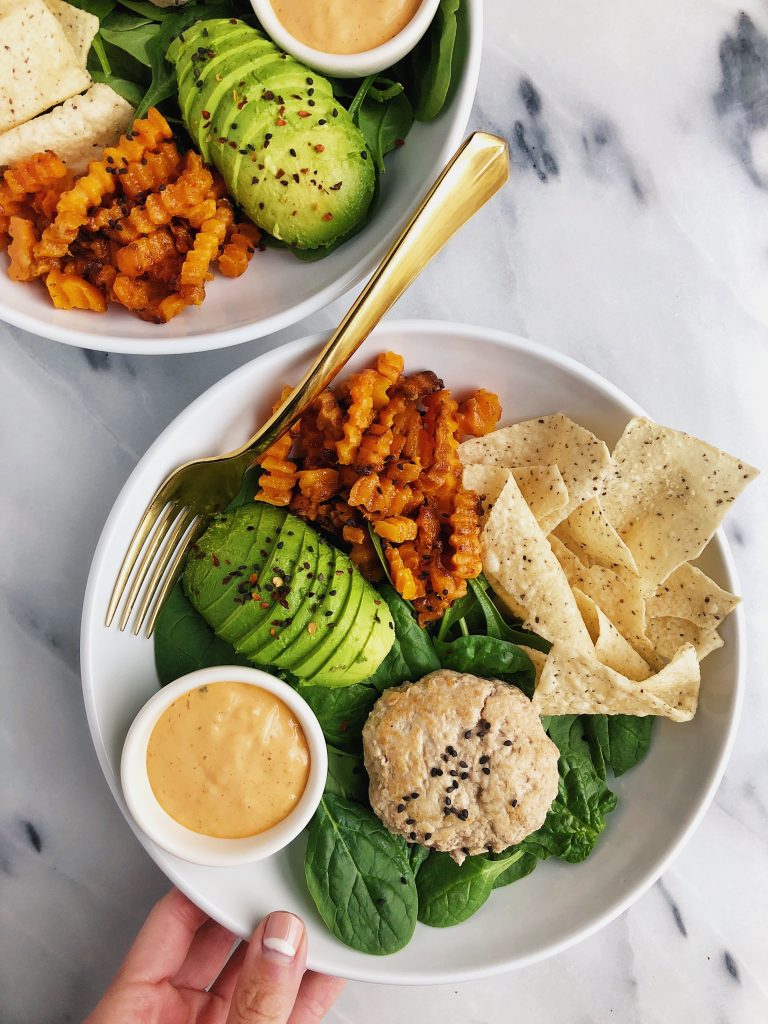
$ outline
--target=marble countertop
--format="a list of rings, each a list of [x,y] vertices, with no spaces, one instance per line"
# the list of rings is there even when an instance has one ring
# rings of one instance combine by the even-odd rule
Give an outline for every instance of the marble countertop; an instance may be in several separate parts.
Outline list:
[[[400,302],[394,315],[452,319],[510,329],[575,357],[612,380],[660,420],[703,437],[765,469],[768,464],[768,13],[764,0],[649,0],[491,1],[487,4],[484,62],[472,123],[508,137],[514,162],[512,187],[473,221]],[[5,1024],[61,1024],[82,1019],[106,984],[150,905],[166,889],[166,881],[136,841],[109,794],[92,748],[80,695],[77,634],[89,561],[104,519],[128,473],[160,430],[200,391],[268,346],[336,322],[342,302],[278,337],[224,351],[186,357],[123,357],[66,348],[3,326],[0,387],[2,582],[0,621],[4,704],[0,730],[2,788],[0,820],[0,1017]],[[328,1019],[333,1024],[419,1019],[424,1024],[474,1024],[511,1019],[546,1024],[680,1024],[755,1024],[768,1020],[768,729],[768,694],[761,669],[768,659],[766,483],[763,478],[742,497],[726,526],[741,578],[749,626],[749,685],[734,755],[713,804],[692,840],[665,875],[633,908],[597,935],[548,962],[482,982],[417,990],[352,984]]]

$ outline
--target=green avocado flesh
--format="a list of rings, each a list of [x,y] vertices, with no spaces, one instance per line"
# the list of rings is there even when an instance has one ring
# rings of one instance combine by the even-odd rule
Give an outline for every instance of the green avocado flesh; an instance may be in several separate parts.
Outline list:
[[[288,56],[260,32],[236,20],[214,19],[201,21],[187,29],[171,44],[166,58],[175,65],[181,110],[189,133],[206,161],[219,168],[230,192],[247,216],[271,235],[299,248],[327,247],[353,230],[364,219],[373,197],[375,172],[364,138],[344,108],[335,101],[329,81]]]
[[[284,510],[261,502],[253,502],[217,517],[200,538],[187,563],[183,578],[184,591],[195,609],[219,636],[258,667],[286,670],[305,683],[337,687],[360,682],[372,675],[387,655],[395,637],[390,611],[373,587],[362,576],[347,555],[332,546],[302,520]]]

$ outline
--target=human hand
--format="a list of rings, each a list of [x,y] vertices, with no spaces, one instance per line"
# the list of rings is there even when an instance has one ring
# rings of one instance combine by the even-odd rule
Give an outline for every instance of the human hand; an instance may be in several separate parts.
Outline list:
[[[286,912],[273,912],[257,927],[249,944],[242,943],[228,960],[235,937],[200,910],[175,888],[154,906],[107,992],[84,1024],[317,1024],[339,996],[345,982],[306,970],[306,931],[300,918]]]

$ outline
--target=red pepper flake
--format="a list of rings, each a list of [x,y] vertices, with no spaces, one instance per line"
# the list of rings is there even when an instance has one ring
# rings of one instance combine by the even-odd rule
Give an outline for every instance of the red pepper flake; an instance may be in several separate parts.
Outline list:
[[[262,610],[268,610],[270,606],[268,602],[262,602],[260,606]]]
[[[276,120],[275,124],[280,127],[284,126],[288,123],[287,122],[284,118],[280,117]]]
[[[323,144],[317,144],[314,146],[314,150],[319,153],[320,153],[324,152],[325,148]]]
[[[214,567],[219,567],[220,565],[220,561],[218,557],[214,552],[211,556],[211,561]]]
[[[261,595],[254,592],[251,595],[251,599],[254,601],[261,601]]]
[[[326,212],[326,213],[322,215],[322,220],[326,222],[330,222],[333,218],[333,214],[330,212]]]
[[[316,622],[312,621],[307,625],[307,634],[312,635],[316,633],[318,627]]]
[[[254,584],[258,581],[258,574],[256,573],[252,573],[249,577],[249,583]]]
[[[395,142],[395,146],[396,148],[400,148],[405,145],[405,140],[403,139],[396,139]]]
[[[275,172],[275,177],[279,179],[284,176],[285,171],[281,168],[280,168]]]
[[[339,728],[341,732],[345,732],[348,731],[349,727],[349,722],[346,720],[344,720],[340,723]]]
[[[297,113],[299,117],[305,118],[310,116],[310,111],[301,110]]]
[[[207,120],[210,119],[211,115],[209,111],[203,109],[202,114],[203,119]]]

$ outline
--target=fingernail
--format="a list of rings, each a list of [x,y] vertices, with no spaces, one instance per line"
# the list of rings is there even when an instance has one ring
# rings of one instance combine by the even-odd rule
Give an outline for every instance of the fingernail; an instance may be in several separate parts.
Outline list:
[[[303,923],[296,915],[281,911],[270,914],[267,919],[262,938],[262,949],[265,956],[283,963],[290,963],[295,958],[302,938],[304,927]]]

